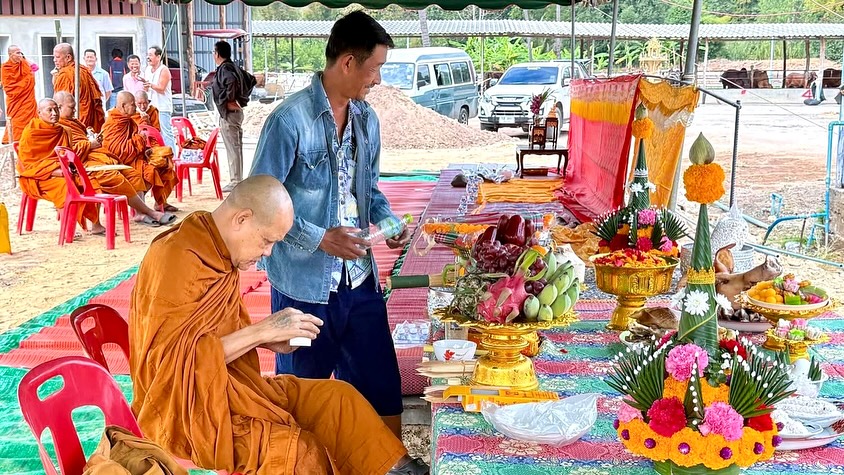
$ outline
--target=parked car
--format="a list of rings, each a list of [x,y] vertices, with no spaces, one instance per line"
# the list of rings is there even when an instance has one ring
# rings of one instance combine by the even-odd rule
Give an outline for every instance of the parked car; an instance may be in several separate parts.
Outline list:
[[[478,92],[476,86],[474,65],[470,57],[461,49],[445,47],[421,48],[393,49],[388,52],[387,61],[381,68],[382,83],[399,88],[418,104],[431,109],[465,124],[469,119],[478,116]]]
[[[171,75],[171,89],[174,94],[180,94],[182,91],[181,78],[178,60],[167,57],[167,65]],[[205,69],[197,65],[196,68],[196,74],[195,81],[201,81],[204,76],[209,73]],[[186,70],[184,74],[188,74]]]
[[[532,96],[542,93],[546,89],[550,90],[550,99],[543,105],[541,114],[546,115],[552,107],[556,108],[556,113],[562,124],[569,121],[570,103],[569,81],[572,77],[571,60],[556,60],[548,62],[536,62],[516,64],[507,69],[500,79],[490,81],[491,85],[480,98],[479,109],[479,116],[482,130],[494,131],[506,127],[528,129],[532,118],[530,103]],[[584,61],[575,60],[574,78],[579,79],[588,77]]]
[[[187,110],[187,114],[198,112],[208,112],[209,110],[206,104],[186,94],[184,101]],[[172,117],[186,117],[187,115],[183,113],[182,94],[175,94],[172,96],[173,106],[173,110]]]

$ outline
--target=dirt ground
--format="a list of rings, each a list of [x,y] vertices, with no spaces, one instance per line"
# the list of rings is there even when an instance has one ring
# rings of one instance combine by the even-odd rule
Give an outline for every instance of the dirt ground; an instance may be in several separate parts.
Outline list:
[[[148,244],[162,229],[132,225],[132,244],[125,243],[119,234],[115,251],[106,251],[102,237],[86,236],[64,247],[57,246],[58,221],[51,205],[40,202],[33,232],[18,236],[15,232],[20,196],[18,191],[8,189],[8,175],[1,175],[0,198],[9,210],[13,255],[0,255],[0,331],[16,326],[140,262]],[[837,106],[829,101],[817,107],[798,105],[786,107],[750,104],[741,111],[737,176],[737,201],[746,213],[763,220],[768,219],[772,192],[784,196],[783,214],[813,211],[823,206],[827,134],[826,123],[837,118]],[[513,143],[476,148],[421,150],[385,150],[382,155],[382,172],[438,171],[450,163],[514,163]],[[729,171],[732,143],[734,110],[728,106],[709,103],[699,108],[687,135],[686,149],[702,130],[716,148],[718,161]],[[844,271],[792,258],[784,258],[786,268],[827,288],[833,296],[844,297]],[[212,210],[217,204],[210,182],[210,176],[206,173],[203,185],[194,185],[193,196],[186,196],[184,203],[172,203],[182,209],[177,215],[182,217],[195,210]],[[799,235],[799,226],[777,228],[769,242],[779,244]],[[219,148],[224,184],[228,177],[224,147]],[[256,144],[251,140],[245,147],[247,170]],[[820,254],[841,261],[841,257],[831,249],[821,249]],[[686,214],[693,220],[695,210],[687,207],[681,198],[679,203]],[[518,131],[505,131],[523,143],[526,137]],[[542,158],[532,158],[530,166],[540,165]],[[753,233],[758,236],[761,231],[751,226]],[[710,210],[714,220],[720,213]],[[469,122],[477,128],[477,120]]]

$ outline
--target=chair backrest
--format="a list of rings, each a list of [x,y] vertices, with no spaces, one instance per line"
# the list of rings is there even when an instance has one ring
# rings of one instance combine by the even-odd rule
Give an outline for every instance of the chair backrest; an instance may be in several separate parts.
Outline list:
[[[170,119],[172,127],[176,130],[178,143],[179,147],[182,147],[185,142],[191,138],[198,138],[194,127],[191,121],[185,117],[174,117]]]
[[[54,444],[60,472],[64,475],[78,475],[83,473],[86,461],[71,415],[74,409],[85,406],[96,406],[103,411],[106,425],[118,425],[138,436],[142,435],[136,420],[117,383],[103,367],[90,359],[74,356],[55,359],[37,366],[23,377],[18,388],[18,396],[21,410],[37,441],[44,471],[49,475],[57,475],[54,465],[41,441],[41,437],[45,429],[49,429]],[[39,395],[39,390],[47,381],[59,377],[63,380],[61,388],[42,399]]]
[[[118,344],[128,361],[129,357],[129,349],[128,324],[118,312],[109,306],[98,304],[88,304],[74,310],[70,316],[70,323],[87,356],[109,370],[107,362],[103,352],[103,346],[108,343]],[[88,323],[92,322],[93,326],[85,330]]]
[[[72,199],[80,197],[80,195],[89,196],[94,196],[96,192],[84,167],[82,161],[73,151],[68,148],[59,146],[54,149],[58,157],[59,161],[67,186],[67,196]],[[73,172],[69,166],[74,165],[76,174],[79,176],[83,189],[81,195],[77,187]]]
[[[216,146],[218,138],[219,132],[219,128],[214,128],[211,132],[209,137],[203,150],[203,166],[208,167],[213,159],[215,159],[216,155]]]
[[[13,150],[17,159],[15,161],[16,170],[19,175],[23,170],[24,170],[22,162],[20,159],[19,148],[19,142],[15,140],[12,144]]]
[[[160,131],[154,127],[144,124],[138,126],[140,132],[146,132],[146,143],[149,148],[155,145],[150,140],[155,140],[159,146],[164,146],[166,144]]]

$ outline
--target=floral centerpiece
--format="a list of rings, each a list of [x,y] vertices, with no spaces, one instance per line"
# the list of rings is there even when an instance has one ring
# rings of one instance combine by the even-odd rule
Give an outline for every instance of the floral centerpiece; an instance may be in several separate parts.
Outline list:
[[[534,119],[534,124],[539,124],[543,104],[548,100],[551,94],[551,90],[546,88],[540,94],[532,95],[529,106]]]
[[[624,249],[635,249],[664,256],[677,257],[679,253],[678,240],[687,234],[681,220],[664,208],[650,207],[650,192],[655,191],[656,186],[648,180],[648,171],[645,153],[644,140],[650,137],[654,127],[647,115],[647,110],[640,104],[636,111],[635,120],[633,124],[633,133],[639,140],[637,160],[632,180],[628,186],[630,197],[627,206],[613,211],[603,216],[598,220],[595,233],[599,238],[599,253],[607,253]]]
[[[709,235],[707,205],[721,196],[698,186],[717,186],[723,192],[723,184],[714,182],[710,175],[724,177],[712,154],[693,157],[693,164],[684,175],[687,198],[701,203],[687,289],[681,296],[681,314],[678,331],[670,337],[646,347],[619,354],[615,359],[617,365],[607,381],[610,386],[626,396],[614,425],[622,442],[631,452],[653,460],[656,472],[663,474],[689,474],[694,473],[737,474],[741,468],[771,457],[781,438],[770,414],[775,404],[791,395],[787,365],[765,355],[747,340],[719,342],[716,312],[715,276]],[[691,175],[705,178],[696,181],[687,179]]]

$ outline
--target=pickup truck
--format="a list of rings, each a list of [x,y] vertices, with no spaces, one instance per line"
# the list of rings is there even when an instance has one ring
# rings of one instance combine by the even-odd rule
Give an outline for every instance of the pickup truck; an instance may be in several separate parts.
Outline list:
[[[562,125],[569,122],[570,101],[569,82],[572,77],[570,59],[545,62],[518,63],[508,68],[498,81],[491,80],[492,86],[484,92],[479,101],[479,116],[481,129],[492,131],[507,127],[518,128],[528,131],[532,118],[530,107],[531,98],[547,89],[551,91],[550,99],[543,106],[541,113],[545,117],[552,106],[556,108],[556,114]],[[575,60],[574,79],[580,79],[589,77],[583,60]]]

